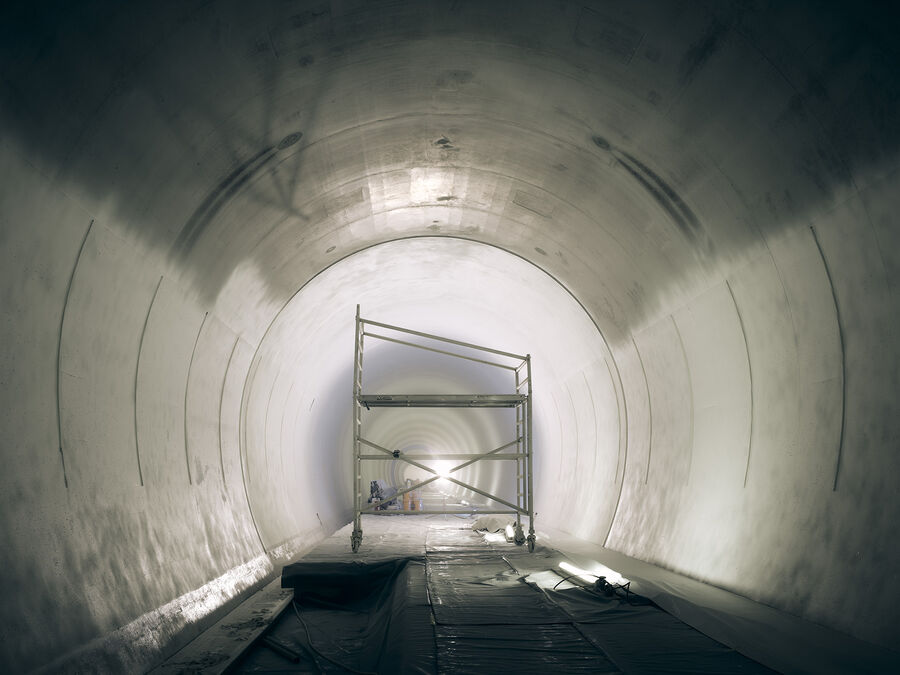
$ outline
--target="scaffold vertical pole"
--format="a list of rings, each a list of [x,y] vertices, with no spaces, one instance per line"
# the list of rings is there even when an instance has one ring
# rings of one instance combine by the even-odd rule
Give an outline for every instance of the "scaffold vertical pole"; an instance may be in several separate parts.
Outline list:
[[[360,304],[356,308],[355,331],[354,367],[353,396],[354,444],[353,482],[354,486],[354,502],[355,506],[353,531],[351,535],[351,547],[353,552],[357,552],[361,543],[363,534],[361,524],[362,475],[361,466],[361,411],[358,397],[361,392],[362,368],[362,343],[363,339],[360,322]]]
[[[533,552],[535,545],[533,490],[533,473],[532,414],[533,382],[531,366],[531,357],[529,353],[526,357],[526,373],[528,389],[528,393],[525,405],[526,434],[527,490],[527,508],[529,519],[529,532],[527,540],[529,550]]]
[[[517,450],[515,487],[516,493],[516,504],[519,509],[516,514],[516,524],[514,530],[514,539],[517,544],[524,544],[524,535],[522,527],[522,510],[527,509],[526,480],[526,472],[527,468],[523,458],[525,454],[524,435],[525,413],[523,406],[519,405],[515,407],[516,425],[516,452]],[[521,382],[519,366],[514,370],[515,380],[515,393],[520,393]]]

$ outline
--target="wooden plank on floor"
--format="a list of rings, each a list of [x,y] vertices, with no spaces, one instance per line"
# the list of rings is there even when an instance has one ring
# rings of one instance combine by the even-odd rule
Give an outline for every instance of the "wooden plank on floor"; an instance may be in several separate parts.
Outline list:
[[[280,588],[281,580],[277,578],[242,603],[213,626],[200,635],[158,667],[150,671],[150,675],[174,675],[185,673],[200,675],[215,675],[223,673],[238,660],[242,653],[262,634],[290,603],[293,590]]]

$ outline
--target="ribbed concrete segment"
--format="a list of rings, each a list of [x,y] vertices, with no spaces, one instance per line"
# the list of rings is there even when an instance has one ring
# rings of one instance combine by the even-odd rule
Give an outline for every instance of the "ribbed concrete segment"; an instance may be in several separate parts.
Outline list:
[[[279,567],[345,525],[354,514],[351,405],[355,305],[378,320],[534,358],[534,505],[539,523],[884,648],[900,645],[899,416],[900,361],[900,59],[896,2],[681,2],[674,0],[285,0],[75,1],[54,5],[8,0],[0,27],[0,670],[21,671],[94,663],[102,670],[138,672],[152,668],[277,575]],[[367,411],[374,443],[409,454],[482,452],[501,444],[502,411],[397,409]],[[489,376],[433,358],[407,358],[388,343],[365,371],[376,394],[489,394],[499,391]],[[460,478],[502,496],[515,491],[493,462]],[[387,460],[362,479],[402,486],[415,472]]]

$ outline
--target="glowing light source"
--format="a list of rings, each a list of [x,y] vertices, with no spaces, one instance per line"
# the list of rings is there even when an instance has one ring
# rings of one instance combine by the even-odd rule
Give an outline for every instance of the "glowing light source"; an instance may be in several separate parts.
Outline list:
[[[446,478],[449,477],[454,466],[452,462],[447,460],[440,460],[433,463],[432,467],[440,477],[440,482],[447,483]]]
[[[513,541],[515,534],[513,526],[510,522],[505,527],[505,534],[507,541]]]
[[[600,576],[605,577],[607,582],[611,584],[623,585],[630,582],[617,572],[601,564],[597,563],[592,566],[598,570],[595,572],[590,572],[575,566],[565,561],[559,562],[559,567],[569,575],[577,577],[587,583],[594,583]]]

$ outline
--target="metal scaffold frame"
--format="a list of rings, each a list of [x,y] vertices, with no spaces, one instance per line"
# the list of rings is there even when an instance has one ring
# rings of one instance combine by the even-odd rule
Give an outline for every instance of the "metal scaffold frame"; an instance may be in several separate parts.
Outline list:
[[[357,552],[363,537],[361,517],[364,513],[386,515],[378,508],[441,478],[495,502],[499,507],[488,509],[393,510],[389,513],[432,514],[506,514],[515,515],[514,540],[517,545],[527,544],[531,552],[535,548],[532,465],[532,385],[531,356],[516,354],[361,318],[359,304],[356,313],[353,392],[354,464],[354,524],[351,540],[352,551]],[[489,451],[476,453],[411,454],[385,448],[362,436],[362,410],[383,407],[474,408],[515,408],[515,439]],[[502,394],[364,394],[362,389],[363,379],[363,356],[366,337],[509,370],[514,374],[514,392]],[[401,490],[383,500],[363,502],[362,461],[397,459],[433,475]],[[449,475],[478,462],[489,460],[506,460],[516,462],[516,499],[514,503]],[[429,343],[449,344],[472,352],[488,354],[494,358],[482,358],[409,341],[398,336],[412,336]],[[418,460],[452,460],[458,463],[444,474]],[[522,523],[523,516],[528,518],[528,536],[524,534]],[[374,454],[363,454],[363,446],[378,452]],[[372,332],[372,328],[389,333]]]

